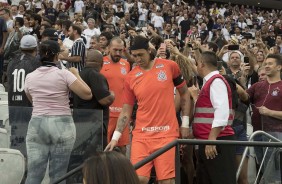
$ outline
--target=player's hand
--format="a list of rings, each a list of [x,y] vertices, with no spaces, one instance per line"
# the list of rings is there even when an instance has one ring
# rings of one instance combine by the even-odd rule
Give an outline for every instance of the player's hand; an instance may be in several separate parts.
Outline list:
[[[186,139],[189,138],[189,128],[181,127],[180,129],[181,133],[181,137],[182,139]]]
[[[269,116],[271,110],[265,107],[266,106],[262,106],[258,108],[260,114],[262,115]]]
[[[216,148],[216,146],[214,145],[206,145],[205,150],[206,158],[209,159],[214,159],[217,155],[218,154]]]
[[[106,147],[104,150],[105,151],[111,151],[116,147],[117,143],[117,141],[115,140],[111,140],[111,141]]]

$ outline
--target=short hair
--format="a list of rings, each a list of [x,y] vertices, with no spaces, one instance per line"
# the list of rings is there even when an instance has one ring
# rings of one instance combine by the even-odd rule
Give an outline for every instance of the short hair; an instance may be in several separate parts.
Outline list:
[[[110,41],[113,37],[113,34],[110,32],[102,32],[99,37],[99,38],[103,36],[104,37],[108,40],[108,42],[107,47],[109,45]]]
[[[77,31],[77,34],[81,35],[82,33],[82,29],[78,26],[73,24],[70,26],[74,29],[73,30]]]
[[[9,14],[10,17],[10,10],[6,8],[2,8],[0,11],[5,11],[6,14]]]
[[[33,20],[38,21],[38,24],[41,24],[41,19],[42,19],[40,15],[34,13],[32,14],[31,14],[30,18],[35,19]]]
[[[265,58],[267,59],[271,59],[269,58],[274,59],[275,59],[277,65],[282,65],[282,58],[281,54],[270,54]]]
[[[119,43],[124,45],[124,42],[120,37],[116,36],[114,37],[110,40],[109,45],[111,45],[115,40],[118,44]]]
[[[15,22],[18,22],[21,27],[24,25],[24,19],[21,17],[15,17]]]
[[[208,47],[212,49],[212,51],[216,53],[218,50],[218,45],[214,42],[209,42],[207,43]]]
[[[110,151],[112,152],[104,152],[96,153],[91,157],[86,160],[83,165],[83,177],[86,183],[89,184],[111,184],[109,183],[122,184],[126,183],[135,184],[139,184],[139,180],[137,175],[130,161],[123,155],[122,154],[115,151]]]
[[[216,52],[210,51],[204,51],[201,55],[203,60],[203,64],[204,63],[211,67],[216,68],[217,66],[218,57],[217,56],[215,53]]]
[[[64,20],[62,23],[62,27],[63,26],[67,29],[65,30],[69,30],[70,26],[72,25],[72,21],[68,20]]]
[[[12,6],[11,4],[11,8],[14,7],[16,7],[18,11],[18,5],[13,4]]]
[[[57,25],[61,26],[62,28],[63,21],[62,20],[58,20],[54,23]]]
[[[90,21],[94,22],[95,25],[95,20],[93,18],[89,18],[88,17],[87,22]]]

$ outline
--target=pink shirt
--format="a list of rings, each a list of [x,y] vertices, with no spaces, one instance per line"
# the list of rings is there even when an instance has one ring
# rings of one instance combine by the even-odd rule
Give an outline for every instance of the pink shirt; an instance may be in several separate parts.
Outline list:
[[[32,96],[33,104],[33,109],[32,116],[47,115],[71,115],[69,104],[69,86],[77,79],[72,73],[67,70],[62,69],[62,70],[56,67],[40,67],[33,72],[27,75],[25,82],[25,92],[30,94]]]

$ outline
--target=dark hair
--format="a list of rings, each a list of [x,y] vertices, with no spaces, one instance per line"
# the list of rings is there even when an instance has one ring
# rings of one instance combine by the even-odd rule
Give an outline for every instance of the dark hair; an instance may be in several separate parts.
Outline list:
[[[212,51],[216,53],[218,50],[218,45],[216,43],[212,42],[208,42],[207,45],[208,43],[208,47],[212,49]]]
[[[216,52],[210,51],[205,51],[200,55],[202,55],[203,63],[204,63],[211,67],[216,68],[217,68],[217,64],[218,58],[216,54],[214,53]]]
[[[282,65],[282,58],[281,54],[270,54],[265,58],[267,59],[272,58],[270,59],[275,59],[277,65]]]
[[[62,27],[63,26],[67,29],[65,30],[69,30],[70,26],[72,25],[72,21],[68,20],[64,20],[62,23]]]
[[[24,19],[21,17],[16,17],[15,20],[15,22],[18,22],[21,28],[24,24]]]
[[[0,11],[5,11],[6,14],[9,14],[10,17],[10,10],[6,8],[2,8]]]
[[[10,6],[13,7],[17,7],[17,11],[18,9],[18,5],[13,4],[13,5]]]
[[[39,53],[41,60],[41,62],[45,61],[53,63],[55,57],[58,53],[60,49],[58,42],[51,40],[48,40],[44,41],[40,44],[39,49]]]
[[[31,14],[30,18],[35,19],[33,20],[38,21],[39,26],[41,23],[41,16],[37,14],[33,13],[34,14]]]
[[[57,25],[61,26],[62,27],[63,20],[62,22],[62,20],[58,20],[54,23]]]
[[[108,40],[107,47],[109,45],[110,41],[113,37],[113,34],[109,32],[102,32],[99,37],[99,38],[103,36],[107,38],[106,39]]]
[[[93,156],[88,159],[84,162],[83,170],[83,174],[85,182],[88,184],[139,184],[139,180],[135,171],[132,165],[128,159],[123,155],[120,153],[113,151],[109,152],[105,152],[97,153]]]
[[[81,35],[82,34],[82,30],[79,26],[72,24],[71,26],[73,30],[77,31],[77,34]]]

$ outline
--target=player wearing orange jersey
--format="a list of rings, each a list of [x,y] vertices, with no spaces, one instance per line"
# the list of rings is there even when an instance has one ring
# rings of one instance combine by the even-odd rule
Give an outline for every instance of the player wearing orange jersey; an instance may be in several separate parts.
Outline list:
[[[135,101],[137,101],[138,107],[136,119],[136,126],[133,133],[131,152],[131,162],[135,164],[170,142],[178,138],[179,134],[179,128],[175,114],[174,97],[174,87],[178,88],[181,98],[181,104],[183,120],[180,130],[183,138],[189,137],[189,119],[188,115],[190,110],[191,103],[190,96],[179,68],[177,64],[171,60],[155,59],[150,55],[149,42],[147,38],[140,36],[136,36],[133,41],[131,48],[132,55],[137,65],[126,77],[124,88],[124,102],[121,114],[119,115],[117,126],[111,141],[108,145],[105,150],[112,150],[117,144],[124,128],[129,122]],[[155,166],[156,173],[160,184],[167,184],[174,183],[175,171],[175,149],[172,149],[137,170],[141,184],[147,184],[150,176],[151,168]]]
[[[120,112],[121,112],[123,103],[123,94],[124,86],[123,88],[125,78],[127,74],[130,70],[130,64],[125,60],[120,58],[123,50],[124,50],[124,43],[120,38],[116,37],[110,41],[109,48],[109,55],[103,58],[104,62],[102,67],[101,72],[106,78],[108,82],[110,90],[114,92],[115,96],[115,99],[113,103],[109,108],[110,112],[108,128],[108,142],[110,142],[112,136],[115,130]],[[126,149],[125,145],[129,144],[129,125],[124,130],[117,147],[118,145],[125,155]]]

